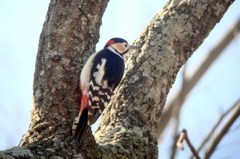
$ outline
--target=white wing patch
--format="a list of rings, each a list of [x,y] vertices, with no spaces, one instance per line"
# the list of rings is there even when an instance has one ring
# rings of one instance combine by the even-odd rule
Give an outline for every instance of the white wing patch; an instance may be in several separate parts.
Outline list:
[[[105,72],[104,68],[105,69],[106,60],[107,59],[103,58],[101,60],[101,66],[99,63],[97,66],[98,71],[96,73],[95,71],[93,75],[95,78],[96,82],[98,85],[102,85],[102,80]]]

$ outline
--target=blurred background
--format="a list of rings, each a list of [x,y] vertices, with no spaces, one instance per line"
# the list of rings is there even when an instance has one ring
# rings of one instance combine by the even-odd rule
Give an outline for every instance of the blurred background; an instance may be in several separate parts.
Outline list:
[[[211,144],[215,136],[222,128],[235,109],[228,110],[234,106],[240,98],[240,44],[239,29],[236,29],[235,24],[239,23],[240,15],[240,1],[236,1],[230,7],[225,15],[212,31],[208,37],[189,60],[179,73],[174,85],[170,92],[160,126],[159,133],[159,158],[167,159],[170,158],[189,158],[192,154],[187,145],[184,144],[185,151],[173,149],[174,136],[178,135],[184,127],[188,131],[188,135],[194,147],[198,148],[213,129],[214,125],[218,122],[220,123],[204,145],[199,155],[204,156],[205,151]],[[36,1],[26,0],[19,1],[1,1],[0,10],[1,27],[0,32],[0,122],[0,150],[4,150],[18,145],[23,134],[26,133],[30,122],[30,114],[32,98],[32,84],[39,38],[48,8],[49,0]],[[99,43],[97,45],[96,50],[102,49],[106,42],[113,37],[122,37],[131,43],[136,39],[143,29],[151,20],[156,13],[161,10],[166,0],[159,1],[155,0],[142,1],[132,0],[123,0],[121,1],[110,1],[103,18],[103,23],[101,27]],[[231,127],[227,134],[224,136],[211,158],[224,159],[237,159],[240,155],[240,118],[238,118]],[[220,116],[224,120],[219,121]]]

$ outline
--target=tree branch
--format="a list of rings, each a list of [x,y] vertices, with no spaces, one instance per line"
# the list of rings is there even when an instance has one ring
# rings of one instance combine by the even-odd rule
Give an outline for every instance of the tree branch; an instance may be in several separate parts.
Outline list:
[[[136,52],[126,60],[126,72],[125,77],[122,81],[118,91],[111,104],[107,107],[99,128],[95,136],[98,142],[96,143],[91,133],[89,133],[84,143],[83,147],[79,148],[72,139],[71,132],[71,125],[78,112],[79,100],[80,94],[78,86],[81,66],[86,60],[89,55],[94,52],[94,48],[99,36],[99,29],[101,22],[101,18],[106,7],[108,0],[87,1],[77,0],[68,0],[64,1],[52,0],[50,4],[40,39],[38,52],[36,62],[36,68],[34,77],[33,94],[34,98],[32,112],[32,120],[28,131],[21,141],[20,146],[27,146],[27,152],[31,151],[28,156],[24,155],[18,155],[15,158],[25,157],[44,158],[70,158],[74,157],[83,158],[97,158],[100,156],[103,158],[157,158],[158,152],[156,134],[159,123],[162,110],[164,106],[169,90],[174,82],[176,75],[180,68],[199,46],[204,40],[229,7],[233,0],[206,1],[204,0],[185,0],[181,1],[173,0],[168,3],[153,19],[136,40],[135,44],[142,47],[140,52]],[[12,149],[7,152],[3,152],[5,156],[11,150],[13,155],[16,150]]]
[[[183,102],[179,102],[184,100],[180,99],[183,98],[185,98],[192,89],[201,78],[206,71],[217,58],[223,51],[228,45],[236,36],[236,31],[239,32],[240,30],[240,20],[237,21],[237,22],[219,42],[217,46],[212,49],[208,54],[208,56],[199,66],[191,77],[193,78],[191,78],[186,80],[187,85],[184,91],[181,90],[175,97],[172,101],[165,106],[166,108],[163,113],[159,128],[158,129],[158,138],[159,138],[166,126],[172,117],[171,117],[174,107],[181,107],[181,106]]]
[[[223,125],[222,129],[220,129],[218,133],[217,133],[209,147],[207,148],[205,154],[204,159],[206,159],[210,158],[210,157],[214,151],[221,140],[228,131],[231,126],[240,115],[240,101],[238,101],[237,105],[231,116],[229,118],[227,122]]]
[[[120,148],[124,151],[137,156],[139,152],[147,154],[149,158],[157,158],[157,147],[156,134],[160,119],[161,113],[164,107],[169,90],[174,82],[176,75],[180,68],[199,46],[208,35],[210,31],[220,19],[232,1],[170,1],[160,12],[156,14],[154,18],[135,41],[134,45],[142,46],[141,52],[136,51],[126,60],[126,74],[122,81],[118,91],[111,104],[106,109],[98,130],[95,135],[99,143],[110,146],[114,145],[115,152]]]
[[[226,117],[237,105],[239,101],[230,108],[223,114],[221,115],[217,122],[214,126],[211,131],[208,135],[202,142],[198,149],[197,150],[198,154],[204,146],[210,139],[214,133],[215,131],[221,123],[223,121],[224,117]],[[194,156],[191,156],[191,159],[193,159]]]
[[[190,149],[192,153],[196,159],[200,159],[200,158],[197,152],[191,143],[188,137],[188,135],[186,129],[183,129],[182,132],[183,133],[181,133],[176,145],[177,145],[177,147],[183,150],[184,150],[183,146],[182,144],[184,140],[185,140]]]

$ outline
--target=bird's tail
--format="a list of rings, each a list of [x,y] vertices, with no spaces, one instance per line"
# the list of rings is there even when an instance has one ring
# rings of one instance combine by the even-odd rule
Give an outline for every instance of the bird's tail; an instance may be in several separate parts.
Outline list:
[[[79,114],[75,119],[75,120],[72,127],[72,133],[74,138],[79,145],[80,146],[81,146],[85,135],[89,128],[89,126],[87,122],[88,120],[88,96],[87,94],[83,94],[81,100],[81,104]]]
[[[79,146],[81,146],[84,138],[89,128],[89,125],[87,124],[88,114],[88,109],[83,109],[81,113],[77,118],[76,116],[75,122],[74,122],[72,130],[73,130],[74,139],[75,139]]]

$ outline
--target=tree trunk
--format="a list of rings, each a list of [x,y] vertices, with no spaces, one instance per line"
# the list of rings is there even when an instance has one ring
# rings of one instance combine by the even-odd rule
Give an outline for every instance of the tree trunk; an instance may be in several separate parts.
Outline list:
[[[72,0],[62,1],[52,0],[49,6],[49,8],[40,38],[39,47],[37,56],[33,87],[34,91],[33,96],[33,106],[31,114],[31,123],[28,131],[23,137],[19,146],[0,153],[0,157],[12,157],[38,158],[42,157],[49,158],[152,158],[157,158],[158,154],[156,134],[159,121],[169,90],[174,82],[178,71],[185,62],[202,43],[207,36],[229,7],[233,0],[221,0],[217,1],[211,0],[184,0],[180,1],[176,0],[169,1],[163,9],[152,20],[137,39],[135,45],[141,46],[141,52],[135,51],[126,61],[126,73],[117,93],[112,100],[111,104],[107,107],[103,116],[100,126],[95,135],[97,144],[91,132],[89,131],[82,147],[78,147],[72,137],[71,130],[73,119],[77,116],[79,107],[80,92],[78,87],[80,70],[90,54],[94,52],[95,45],[99,38],[99,30],[103,13],[107,5],[108,0],[85,1],[79,0]]]

